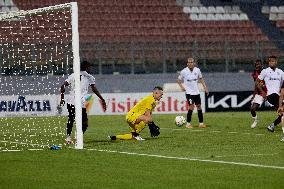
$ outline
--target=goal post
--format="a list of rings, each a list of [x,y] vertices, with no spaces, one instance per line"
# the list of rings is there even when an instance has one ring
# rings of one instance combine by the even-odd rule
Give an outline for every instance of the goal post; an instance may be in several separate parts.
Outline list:
[[[2,90],[0,90],[0,120],[1,118],[0,134],[5,140],[0,141],[0,150],[9,149],[15,150],[33,146],[44,147],[51,145],[61,145],[66,135],[67,110],[64,108],[63,115],[56,110],[60,96],[59,91],[60,86],[71,72],[75,74],[75,117],[76,129],[75,136],[76,140],[75,145],[75,149],[83,149],[82,114],[81,102],[80,77],[79,39],[78,24],[78,9],[76,1],[64,4],[24,11],[22,10],[15,12],[0,14],[0,83]],[[46,139],[40,138],[44,136]]]
[[[81,100],[80,79],[80,68],[79,47],[79,41],[78,20],[78,9],[76,1],[71,3],[72,7],[71,10],[72,14],[71,18],[72,30],[72,48],[74,57],[73,58],[73,68],[75,76],[75,108],[76,115],[75,113],[76,127],[76,139],[75,148],[78,149],[83,149],[83,142],[82,121],[82,115]]]

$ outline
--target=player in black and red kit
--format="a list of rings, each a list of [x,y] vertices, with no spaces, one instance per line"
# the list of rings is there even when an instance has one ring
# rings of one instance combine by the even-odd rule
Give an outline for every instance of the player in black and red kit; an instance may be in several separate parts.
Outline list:
[[[262,93],[258,88],[256,85],[255,87],[252,99],[251,109],[251,113],[253,120],[253,124],[252,122],[251,128],[255,128],[257,125],[258,119],[256,113],[256,111],[261,105],[264,101],[264,99],[262,95]],[[263,68],[263,64],[262,64],[261,60],[257,59],[255,62],[254,67],[255,65],[255,69],[251,75],[252,75],[254,82],[256,81]],[[266,93],[267,91],[264,81],[261,81],[263,86],[263,89]]]

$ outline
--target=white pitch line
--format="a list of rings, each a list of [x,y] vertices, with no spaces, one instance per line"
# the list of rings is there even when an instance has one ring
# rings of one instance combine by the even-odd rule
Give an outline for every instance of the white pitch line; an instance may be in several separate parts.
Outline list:
[[[207,129],[208,133],[209,132],[214,133],[221,133],[236,134],[252,135],[261,136],[265,136],[265,134],[261,133],[252,133],[246,132],[244,133],[232,131],[224,132],[218,130],[208,131]],[[190,129],[176,129],[166,128],[162,128],[160,129],[166,130],[181,131],[199,132],[206,131],[205,129],[200,129],[196,130]],[[279,136],[279,134],[274,134],[275,136]]]
[[[4,141],[0,141],[2,143],[18,144],[23,145],[39,146],[41,146],[45,147],[45,146],[49,147],[49,145],[39,144],[34,144],[28,143],[18,142]]]
[[[0,150],[0,152],[18,152],[23,150],[10,150],[6,149],[8,150]]]
[[[27,149],[30,151],[42,151],[44,149]]]
[[[264,136],[264,134],[255,134],[259,136]]]
[[[243,157],[258,156],[271,156],[278,155],[278,153],[273,153],[271,154],[255,154],[241,155],[235,155],[221,156],[213,156],[216,158],[231,157]]]
[[[101,152],[112,153],[124,154],[128,155],[141,156],[152,157],[168,159],[184,160],[193,161],[203,162],[214,163],[223,164],[236,165],[252,167],[267,168],[275,169],[279,169],[284,170],[284,167],[279,166],[261,165],[262,164],[245,163],[237,162],[223,161],[203,159],[192,158],[182,157],[167,156],[161,155],[149,154],[130,152],[119,151],[109,150],[91,149],[86,149],[88,150]]]

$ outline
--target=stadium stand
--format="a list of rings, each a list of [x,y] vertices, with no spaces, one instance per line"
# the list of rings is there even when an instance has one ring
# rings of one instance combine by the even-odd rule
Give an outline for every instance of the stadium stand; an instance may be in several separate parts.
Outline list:
[[[164,83],[173,83],[177,78],[177,74],[168,73],[166,74],[137,74],[131,75],[129,74],[127,78],[123,75],[96,75],[96,79],[99,81],[96,85],[105,93],[124,92],[129,92],[127,93],[136,92],[148,92],[152,90],[153,86],[160,85],[158,86],[163,86]],[[14,77],[6,76],[2,76],[0,79],[0,87],[4,90],[0,90],[0,95],[24,95],[47,94],[58,94],[59,86],[63,83],[67,76],[62,77],[56,76],[12,76]],[[203,73],[205,80],[208,87],[211,92],[218,91],[253,91],[253,81],[251,78],[250,73],[224,73],[217,72],[213,73]],[[249,68],[254,68],[251,64]],[[37,87],[37,90],[32,90]],[[43,82],[46,85],[42,85]],[[9,83],[9,86],[6,84]]]
[[[277,45],[272,37],[264,32],[263,28],[258,25],[243,4],[230,2],[194,0],[158,0],[154,1],[142,0],[115,0],[111,1],[103,0],[90,1],[86,0],[79,0],[79,16],[80,48],[81,58],[89,60],[94,63],[93,73],[97,74],[128,73],[147,73],[136,75],[130,75],[126,78],[122,75],[97,75],[97,79],[104,82],[97,85],[103,92],[148,92],[153,85],[161,85],[166,82],[172,82],[178,77],[176,73],[171,74],[165,72],[175,72],[184,66],[184,59],[189,56],[193,56],[199,58],[199,66],[205,72],[215,72],[213,73],[204,73],[209,89],[213,91],[252,90],[253,83],[248,73],[223,73],[228,72],[251,71],[253,68],[251,64],[255,58],[264,58],[272,54],[284,58],[283,49]],[[45,65],[38,63],[37,67],[33,69],[37,70],[37,77],[5,77],[0,77],[0,86],[7,90],[1,90],[1,94],[10,94],[9,87],[3,85],[5,80],[12,80],[16,87],[12,88],[31,95],[34,91],[26,91],[26,85],[38,86],[38,90],[44,93],[58,93],[58,87],[65,78],[51,75],[45,76]],[[0,0],[1,11],[26,10],[69,2],[68,0],[35,0],[31,1],[15,0]],[[284,20],[281,15],[283,11],[283,5],[277,1],[267,1],[266,5],[261,2],[259,11],[270,23],[274,29],[284,29]],[[50,80],[50,86],[40,86],[40,80]],[[39,34],[45,30],[37,29]],[[165,74],[146,74],[156,72]],[[277,14],[273,20],[271,14]],[[65,73],[63,69],[57,73]],[[141,82],[145,87],[141,89]],[[32,69],[29,74],[34,74]],[[12,94],[17,94],[16,90]]]
[[[257,58],[263,59],[272,53],[277,56],[284,57],[283,45],[275,40],[279,41],[283,35],[279,29],[283,29],[282,12],[283,8],[279,2],[275,3],[271,1],[265,4],[259,1],[256,6],[251,7],[241,1],[232,1],[180,0],[157,0],[153,1],[143,0],[116,0],[112,1],[98,0],[93,1],[79,0],[79,25],[81,53],[81,57],[92,61],[97,67],[99,73],[111,73],[115,72],[126,73],[172,72],[181,68],[181,63],[187,56],[193,56],[205,61],[204,71],[217,71],[209,65],[211,60],[217,63],[227,61],[235,62],[242,61],[250,62]],[[36,0],[32,1],[10,0],[2,1],[3,5],[10,10],[14,7],[21,10],[31,9],[68,2],[68,0]],[[265,24],[269,26],[269,30],[262,27],[252,15],[259,15],[263,19],[267,18]],[[239,71],[238,67],[232,66],[224,71]],[[252,9],[260,6],[260,11],[255,13]],[[270,15],[276,15],[276,20]],[[131,67],[135,64],[135,69]]]

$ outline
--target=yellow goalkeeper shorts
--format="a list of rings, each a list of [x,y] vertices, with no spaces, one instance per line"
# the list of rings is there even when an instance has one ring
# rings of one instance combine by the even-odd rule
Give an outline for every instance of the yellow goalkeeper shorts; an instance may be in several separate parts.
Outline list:
[[[126,120],[129,125],[130,132],[134,132],[139,133],[146,127],[146,125],[142,120],[140,123],[136,124],[135,123],[138,118],[141,115],[134,112],[132,112],[126,115]]]
[[[134,126],[136,121],[140,115],[137,113],[133,112],[129,112],[126,116],[126,120],[129,125]]]

